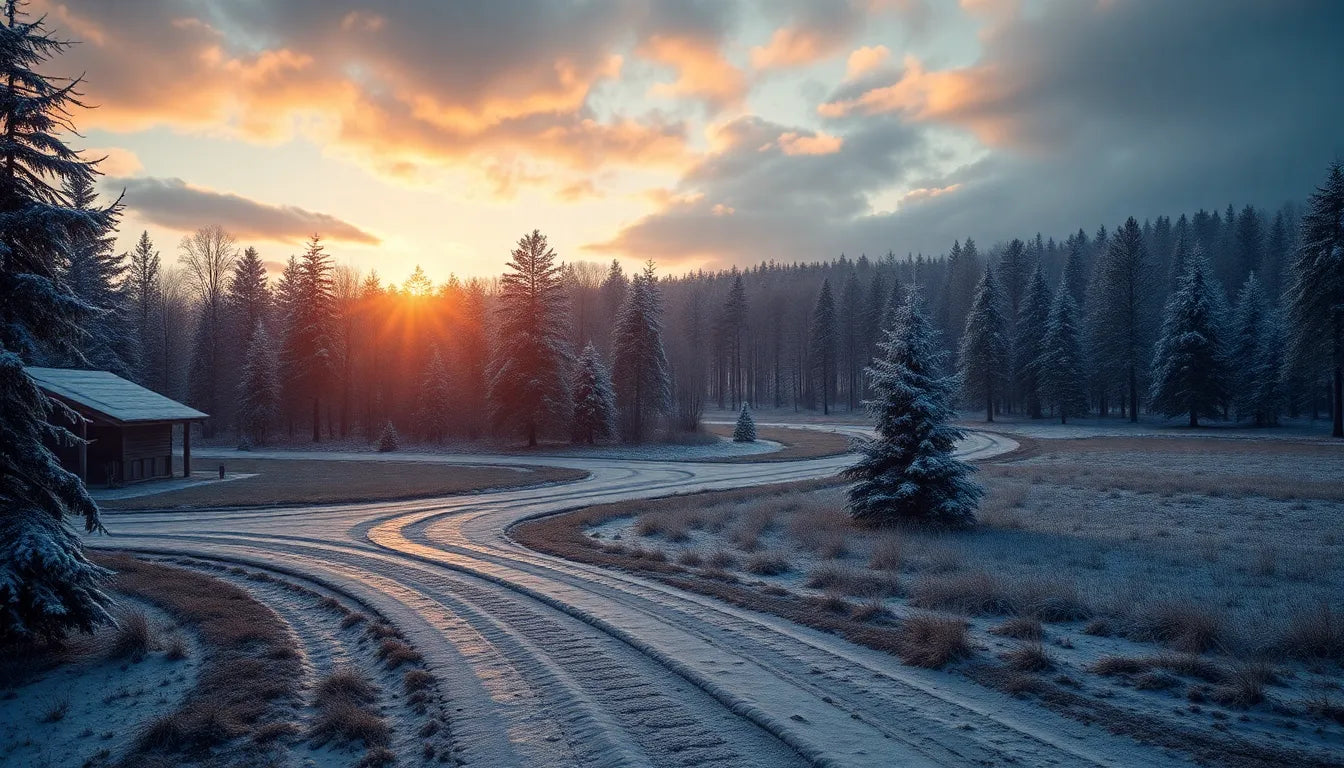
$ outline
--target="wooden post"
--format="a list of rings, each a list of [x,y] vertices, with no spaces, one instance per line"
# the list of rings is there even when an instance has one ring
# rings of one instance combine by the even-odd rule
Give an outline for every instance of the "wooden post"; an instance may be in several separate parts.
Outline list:
[[[183,422],[184,430],[183,453],[183,477],[188,479],[191,475],[190,455],[190,421]]]
[[[77,416],[80,420],[80,435],[81,441],[79,445],[79,476],[81,481],[87,483],[87,427],[88,421],[81,416]]]

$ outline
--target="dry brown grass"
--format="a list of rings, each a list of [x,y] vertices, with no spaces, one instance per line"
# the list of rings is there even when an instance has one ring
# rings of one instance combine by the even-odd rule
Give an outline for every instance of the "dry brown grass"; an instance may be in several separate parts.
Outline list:
[[[1022,645],[1004,654],[1004,659],[1010,668],[1020,672],[1029,672],[1038,673],[1052,670],[1056,664],[1039,641]]]
[[[1001,636],[1024,640],[1029,640],[1039,642],[1044,638],[1044,631],[1041,621],[1035,617],[1025,616],[1018,616],[1010,618],[990,630],[993,633]]]
[[[705,460],[714,463],[745,463],[786,461],[833,456],[850,451],[850,438],[835,433],[818,430],[757,426],[757,438],[782,443],[784,449],[772,453],[729,457]],[[719,424],[706,424],[703,429],[712,434],[728,437],[732,435],[733,425]]]
[[[197,572],[151,563],[120,554],[96,554],[94,560],[118,573],[112,587],[154,604],[181,623],[192,628],[201,641],[203,656],[196,684],[179,709],[153,721],[142,730],[124,761],[128,765],[142,764],[155,755],[201,755],[234,738],[252,735],[265,725],[279,718],[281,702],[295,697],[301,674],[300,662],[287,627],[279,617],[240,588]]]
[[[384,747],[390,742],[391,730],[374,705],[378,697],[378,689],[361,671],[351,668],[339,668],[321,679],[317,685],[314,703],[317,713],[310,730],[310,736],[316,744],[321,745],[333,740],[339,743],[357,743],[367,747]]]
[[[1131,611],[1126,623],[1124,634],[1131,639],[1146,642],[1163,642],[1179,652],[1200,653],[1215,647],[1222,638],[1225,621],[1222,614],[1215,609],[1186,600],[1162,600],[1137,606]]]
[[[159,509],[189,507],[273,506],[279,504],[313,504],[394,500],[449,495],[481,490],[577,480],[587,476],[586,472],[561,468],[529,467],[522,473],[509,468],[424,462],[235,458],[207,461],[207,467],[223,463],[227,471],[237,473],[256,473],[254,477],[200,485],[143,497],[102,501],[99,505],[107,509]]]
[[[901,622],[898,654],[904,663],[931,669],[940,669],[949,663],[969,656],[971,652],[968,635],[968,626],[964,620],[930,614],[916,614]]]
[[[1313,606],[1299,609],[1290,616],[1288,625],[1284,630],[1279,642],[1282,650],[1296,657],[1310,659],[1344,659],[1344,616],[1332,608],[1328,603],[1323,602]]]
[[[827,565],[818,568],[809,573],[806,583],[807,587],[858,597],[888,597],[901,595],[900,583],[894,573],[867,571],[844,566]]]
[[[871,569],[898,572],[904,567],[904,547],[901,535],[896,532],[886,532],[879,535],[872,548],[868,564]]]
[[[787,556],[778,552],[759,552],[750,557],[744,567],[745,572],[755,575],[764,576],[776,576],[789,572],[793,568]]]
[[[116,620],[116,628],[108,652],[110,658],[140,661],[152,650],[155,644],[155,634],[148,618],[143,611],[131,610],[122,613]]]
[[[421,654],[403,640],[392,636],[381,639],[377,654],[379,659],[383,660],[388,669],[396,669],[405,664],[413,664],[421,662],[423,658]]]

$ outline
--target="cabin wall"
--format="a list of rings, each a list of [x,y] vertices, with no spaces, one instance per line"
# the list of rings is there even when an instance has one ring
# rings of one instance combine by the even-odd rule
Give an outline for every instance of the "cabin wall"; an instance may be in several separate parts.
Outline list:
[[[122,436],[121,482],[131,482],[172,476],[172,424],[152,424],[121,427]]]

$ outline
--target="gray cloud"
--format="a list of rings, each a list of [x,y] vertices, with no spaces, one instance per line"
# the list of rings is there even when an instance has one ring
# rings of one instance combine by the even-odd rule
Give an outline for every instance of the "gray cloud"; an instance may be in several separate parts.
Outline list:
[[[124,202],[127,208],[148,222],[180,231],[191,231],[203,226],[217,224],[244,239],[252,238],[288,242],[300,241],[315,233],[321,234],[324,239],[363,244],[378,244],[379,238],[337,217],[292,206],[274,206],[230,193],[218,192],[190,186],[178,178],[137,177],[105,180],[104,186],[110,190],[125,190]]]

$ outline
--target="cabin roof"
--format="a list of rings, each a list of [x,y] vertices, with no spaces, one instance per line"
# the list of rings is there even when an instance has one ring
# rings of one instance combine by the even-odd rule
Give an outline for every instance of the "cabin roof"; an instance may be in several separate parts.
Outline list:
[[[25,371],[42,390],[65,401],[119,423],[134,423],[203,420],[208,415],[109,372],[94,370],[32,367],[26,367]]]

